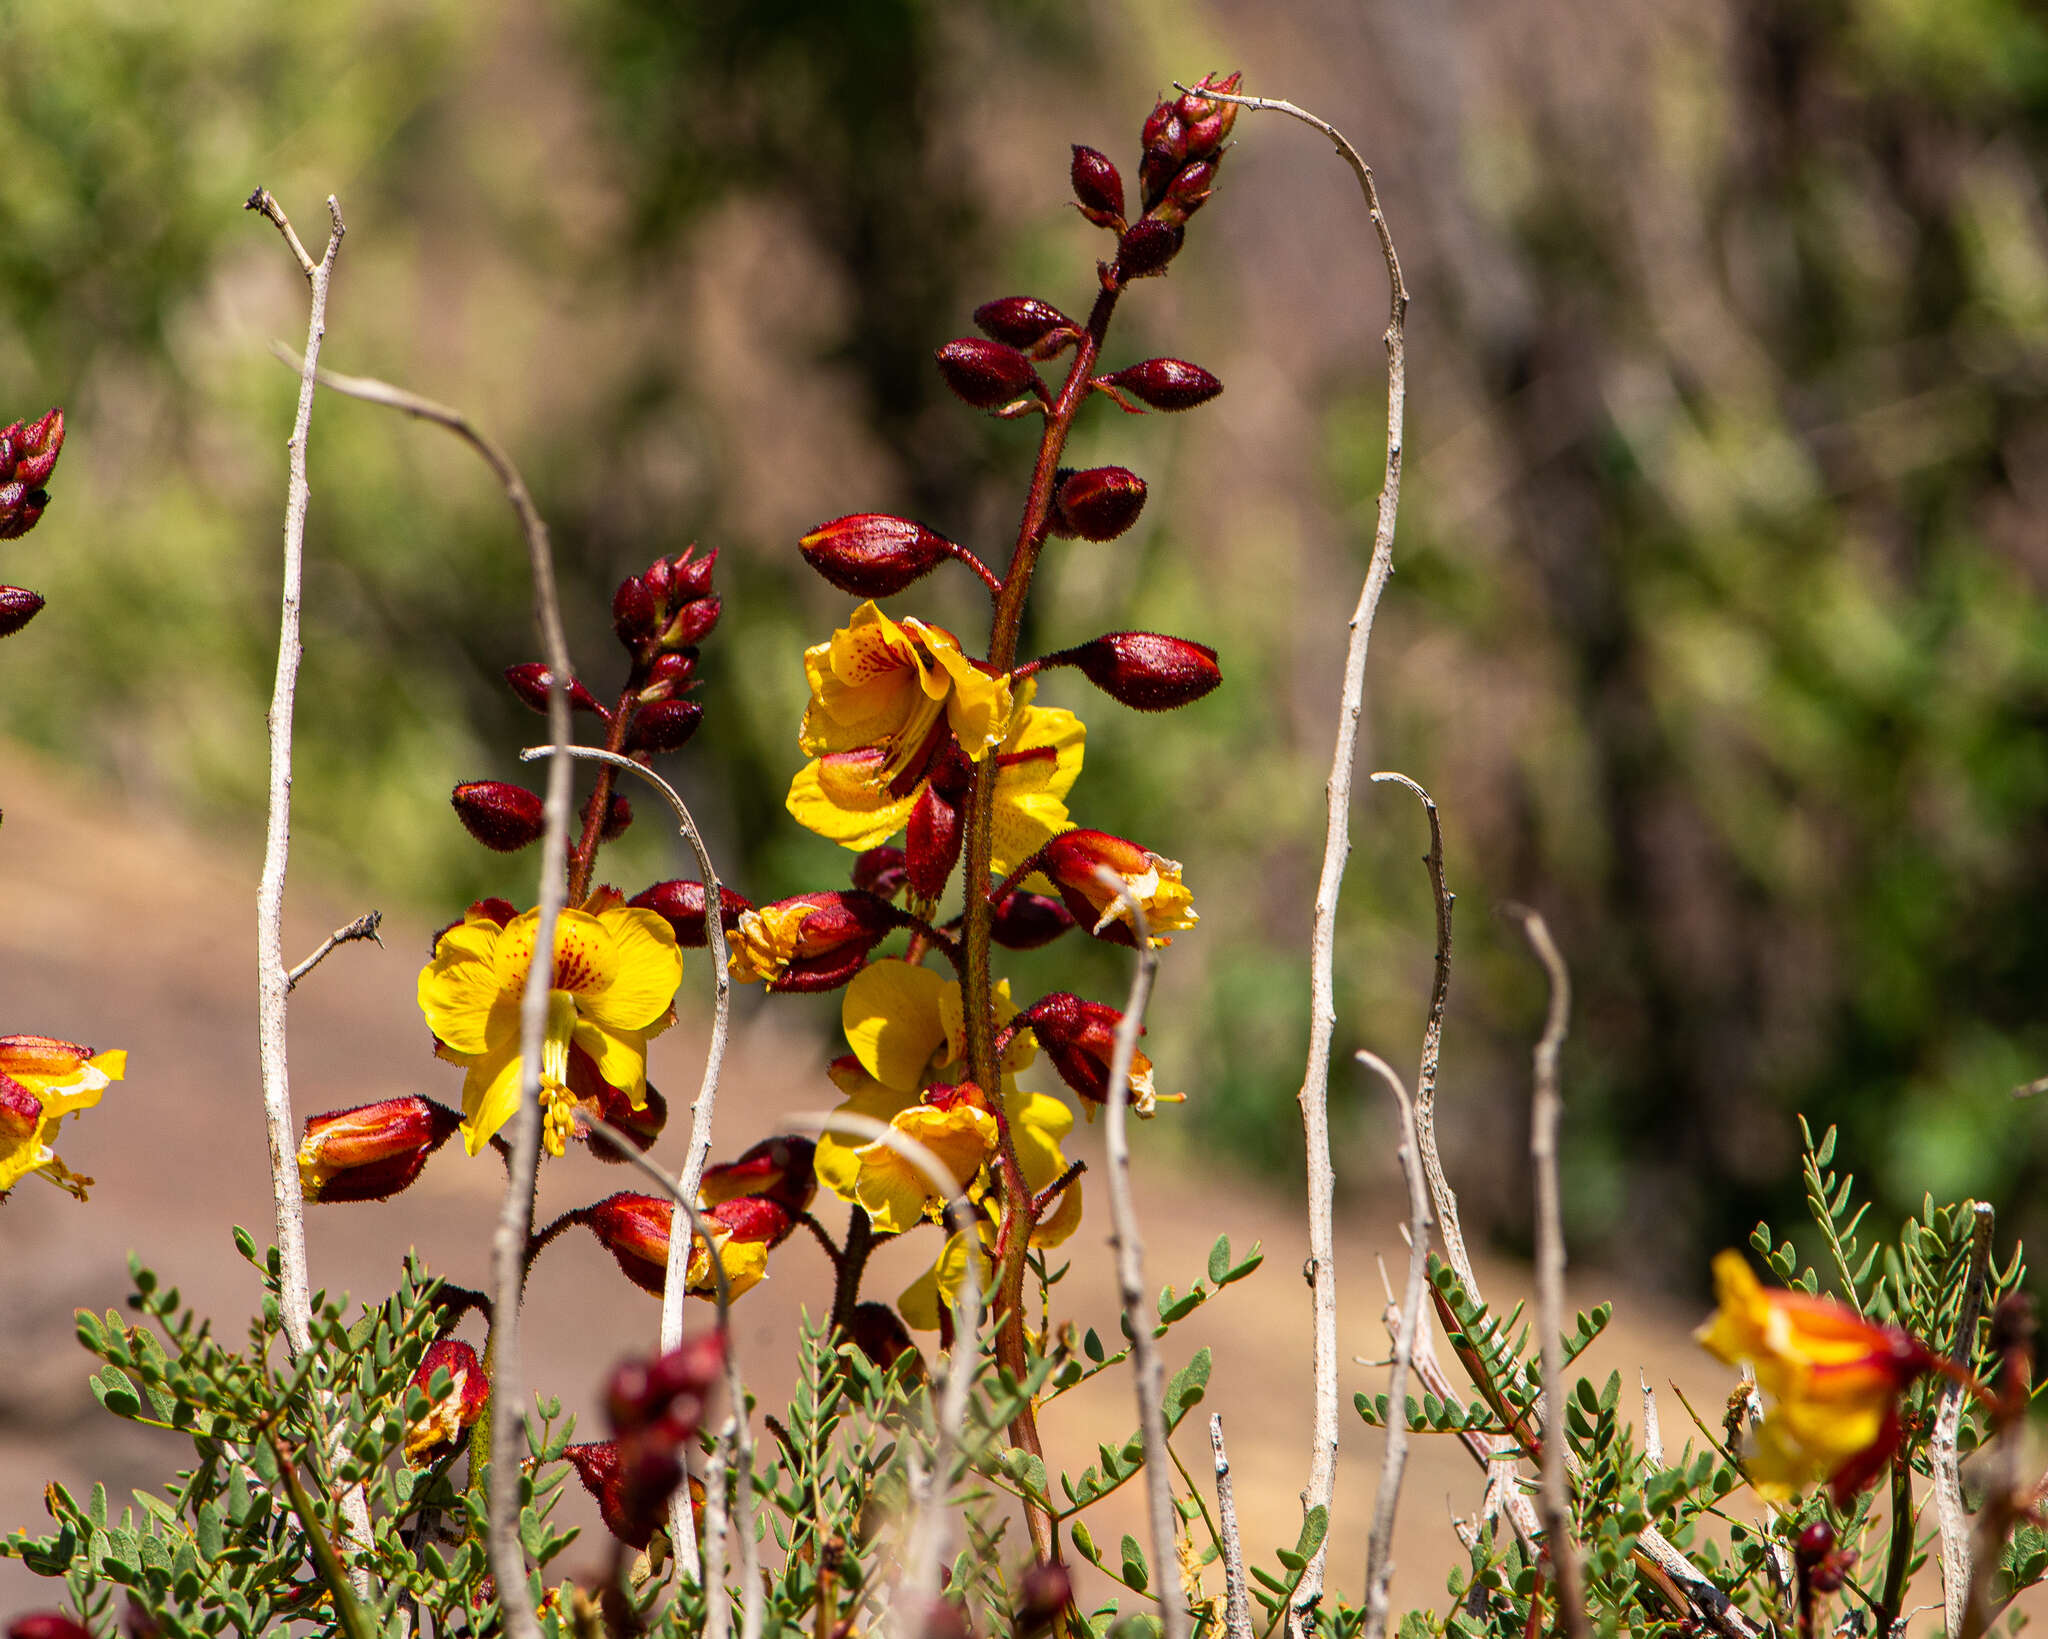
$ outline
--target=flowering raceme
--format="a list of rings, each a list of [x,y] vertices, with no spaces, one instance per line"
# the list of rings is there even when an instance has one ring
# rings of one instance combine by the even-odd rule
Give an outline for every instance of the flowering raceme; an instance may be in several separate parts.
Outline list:
[[[1900,1439],[1898,1395],[1934,1363],[1925,1346],[1897,1328],[1874,1324],[1841,1303],[1799,1292],[1763,1289],[1739,1252],[1723,1251],[1713,1263],[1719,1309],[1696,1334],[1703,1347],[1727,1364],[1751,1363],[1759,1386],[1773,1398],[1744,1467],[1752,1485],[1766,1499],[1781,1500],[1826,1479],[1838,1503],[1844,1504],[1880,1474]]]
[[[578,1098],[571,1088],[571,1049],[587,1053],[603,1083],[622,1092],[635,1111],[647,1105],[646,1042],[673,1022],[672,1000],[682,975],[682,961],[671,926],[653,910],[625,906],[608,890],[600,890],[579,908],[565,908],[559,915],[541,1077],[547,1148],[562,1155]],[[520,1009],[537,934],[537,910],[506,919],[487,901],[442,935],[419,979],[418,1000],[442,1057],[466,1067],[462,1130],[467,1151],[474,1156],[517,1108],[521,1078]]]
[[[0,1036],[0,1197],[4,1197],[21,1178],[34,1171],[82,1200],[92,1180],[70,1173],[50,1146],[61,1121],[70,1112],[96,1105],[106,1087],[124,1076],[125,1051],[95,1052],[87,1047],[39,1035]]]

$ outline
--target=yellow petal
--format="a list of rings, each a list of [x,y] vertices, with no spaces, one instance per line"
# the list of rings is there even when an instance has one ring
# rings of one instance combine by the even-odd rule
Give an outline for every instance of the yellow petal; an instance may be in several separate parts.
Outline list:
[[[645,1104],[646,1068],[645,1036],[640,1032],[605,1029],[586,1019],[578,1022],[573,1035],[574,1045],[583,1049],[594,1060],[599,1076],[608,1084],[624,1092],[635,1109]]]
[[[842,1021],[846,1039],[863,1067],[881,1083],[898,1091],[918,1092],[933,1055],[946,1036],[940,1013],[940,995],[946,983],[936,971],[888,957],[864,966],[844,991]]]
[[[489,922],[467,922],[450,929],[441,937],[432,960],[421,970],[417,990],[418,1003],[434,1036],[454,1050],[471,1055],[487,1051],[486,1023],[501,989],[494,956],[502,931]]]
[[[966,1234],[954,1234],[932,1267],[900,1295],[897,1308],[906,1325],[915,1330],[933,1331],[939,1329],[941,1309],[951,1309],[966,1278],[968,1243]],[[977,1248],[980,1286],[985,1299],[993,1283],[993,1265],[985,1246],[993,1231],[984,1223],[980,1230],[981,1247]]]
[[[855,1199],[869,1214],[877,1228],[887,1233],[902,1233],[914,1227],[943,1202],[921,1167],[879,1139],[859,1150],[860,1167],[855,1182]],[[890,1123],[897,1132],[924,1146],[955,1184],[963,1188],[979,1171],[996,1145],[996,1127],[991,1114],[963,1103],[946,1112],[918,1104],[902,1112]]]
[[[617,958],[604,985],[584,991],[563,983],[562,987],[576,993],[579,1012],[609,1031],[648,1032],[671,1006],[683,972],[682,956],[670,924],[651,909],[623,906],[606,911],[594,920]]]
[[[806,829],[849,848],[862,850],[879,845],[904,828],[922,787],[898,799],[888,796],[886,782],[849,769],[848,764],[813,760],[794,777],[786,802],[787,811]],[[885,759],[878,749],[869,761],[877,773],[885,769]]]
[[[521,1060],[515,1034],[496,1051],[479,1056],[470,1066],[465,1079],[463,1095],[464,1118],[461,1128],[467,1153],[474,1157],[515,1113],[518,1107],[521,1082]]]
[[[818,1139],[813,1159],[814,1170],[819,1182],[838,1197],[850,1203],[856,1201],[855,1182],[860,1169],[860,1152],[872,1141],[865,1136],[828,1130]],[[834,1113],[852,1113],[887,1123],[917,1100],[914,1093],[894,1091],[866,1078],[864,1090],[852,1092]]]

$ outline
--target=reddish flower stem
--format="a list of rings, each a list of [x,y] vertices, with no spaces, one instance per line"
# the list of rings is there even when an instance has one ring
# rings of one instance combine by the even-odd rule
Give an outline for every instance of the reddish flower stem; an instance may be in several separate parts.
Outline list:
[[[1003,1200],[995,1299],[997,1364],[1021,1381],[1026,1373],[1023,1291],[1033,1206],[1002,1105],[990,958],[994,904],[988,893],[992,853],[995,758],[985,755],[973,765],[965,832],[964,1019],[972,1076],[990,1097],[998,1128],[998,1165]],[[1090,391],[1091,374],[1121,288],[1107,272],[1061,389],[1050,405],[1012,559],[996,599],[987,658],[990,671],[1003,676],[1014,666],[1022,616],[1047,528],[1060,458],[1079,407]],[[1036,1557],[1042,1562],[1056,1558],[1055,1523],[1043,1508],[1027,1503],[1026,1516]],[[1027,1402],[1010,1428],[1011,1443],[1034,1455],[1044,1456],[1033,1407]]]
[[[582,834],[571,854],[567,901],[570,906],[578,905],[587,897],[616,776],[613,765],[600,762],[597,768],[596,782]],[[638,705],[638,673],[641,668],[635,666],[636,679],[627,684],[611,717],[604,749],[615,754],[620,753]]]

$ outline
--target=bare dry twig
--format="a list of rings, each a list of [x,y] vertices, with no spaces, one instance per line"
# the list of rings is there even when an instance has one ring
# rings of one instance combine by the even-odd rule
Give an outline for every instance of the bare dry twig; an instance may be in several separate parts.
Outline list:
[[[1390,1374],[1386,1442],[1366,1561],[1364,1639],[1382,1639],[1388,1619],[1388,1592],[1392,1571],[1392,1540],[1408,1449],[1407,1400],[1408,1377],[1421,1324],[1431,1221],[1430,1204],[1419,1153],[1416,1109],[1398,1075],[1377,1055],[1361,1051],[1357,1060],[1381,1076],[1395,1097],[1403,1130],[1399,1157],[1409,1190],[1409,1261]]]
[[[540,1143],[540,1075],[553,962],[536,959],[527,977],[521,1012],[521,1094],[512,1129],[508,1183],[493,1238],[492,1402],[490,1416],[489,1558],[509,1639],[536,1639],[538,1632],[518,1530],[520,1477],[524,1447],[524,1389],[519,1327],[527,1245],[531,1236]],[[317,380],[333,390],[438,424],[467,442],[495,473],[517,517],[528,549],[536,618],[548,673],[549,727],[554,746],[566,751],[571,733],[567,683],[572,671],[561,620],[549,533],[517,468],[503,449],[457,410],[384,382],[322,371]],[[571,768],[567,755],[556,757],[547,774],[535,952],[551,952],[565,899]]]
[[[1158,964],[1142,906],[1120,876],[1105,867],[1096,872],[1104,887],[1118,895],[1128,911],[1137,958],[1129,997],[1117,1030],[1108,1077],[1105,1142],[1117,1277],[1126,1334],[1130,1340],[1144,1458],[1149,1535],[1165,1639],[1188,1639],[1190,1616],[1173,1574],[1175,1537],[1163,1406],[1164,1367],[1153,1340],[1151,1317],[1146,1313],[1142,1242],[1129,1182],[1130,1158],[1127,1132],[1130,1072],[1138,1035]]]
[[[368,939],[382,946],[380,931],[382,912],[372,909],[331,933],[311,954],[290,970],[286,977],[286,990],[290,991],[340,944]]]
[[[1405,319],[1409,297],[1371,168],[1332,124],[1288,101],[1205,90],[1201,94],[1255,111],[1276,111],[1308,125],[1326,137],[1357,177],[1383,256],[1389,283],[1389,319],[1383,334],[1388,364],[1387,446],[1372,555],[1351,623],[1335,751],[1328,783],[1325,852],[1315,903],[1311,950],[1311,1038],[1299,1098],[1307,1149],[1310,1245],[1309,1276],[1313,1294],[1315,1402],[1310,1479],[1302,1495],[1305,1514],[1332,1505],[1338,1437],[1338,1360],[1333,1216],[1334,1186],[1327,1113],[1330,1050],[1335,1027],[1334,928],[1342,879],[1349,851],[1349,812],[1368,647],[1377,607],[1393,568],[1392,556],[1404,447],[1405,383]],[[1300,1639],[1323,1591],[1329,1536],[1328,1530],[1298,1583],[1288,1626],[1295,1639]]]
[[[1221,1413],[1211,1413],[1210,1426],[1219,1527],[1225,1575],[1225,1632],[1229,1639],[1252,1639],[1246,1570],[1234,1498],[1230,1465],[1225,1446]]]
[[[1536,1249],[1537,1320],[1543,1359],[1543,1399],[1540,1506],[1558,1599],[1560,1624],[1568,1639],[1585,1639],[1588,1630],[1581,1573],[1571,1527],[1566,1463],[1567,1439],[1563,1407],[1563,1357],[1562,1334],[1564,1253],[1558,1180],[1557,1135],[1561,1114],[1558,1062],[1570,1015],[1569,973],[1541,914],[1525,907],[1512,907],[1548,977],[1551,992],[1545,1027],[1535,1049],[1531,1149],[1537,1208]]]
[[[711,1126],[729,1033],[731,980],[723,923],[723,894],[707,847],[684,800],[673,786],[647,766],[596,747],[572,746],[565,748],[568,756],[608,763],[634,773],[657,788],[674,812],[682,835],[692,849],[704,889],[706,945],[713,969],[714,1009],[711,1035],[697,1098],[693,1103],[691,1130],[683,1168],[675,1186],[682,1198],[695,1202],[711,1147]],[[665,1352],[681,1346],[686,1248],[680,1252],[673,1237],[665,1280],[659,1347]],[[671,1506],[671,1532],[681,1570],[695,1580],[701,1573],[691,1501],[687,1486],[679,1488]],[[553,754],[554,747],[542,746],[523,749],[522,761]]]
[[[1956,1639],[1964,1627],[1973,1575],[1972,1534],[1962,1495],[1958,1446],[1964,1402],[1962,1384],[1951,1378],[1941,1384],[1939,1410],[1928,1450],[1941,1540],[1940,1564],[1944,1596],[1945,1634]],[[1972,1240],[1965,1288],[1950,1353],[1953,1362],[1967,1371],[1975,1344],[1995,1228],[1995,1211],[1988,1203],[1975,1202]]]

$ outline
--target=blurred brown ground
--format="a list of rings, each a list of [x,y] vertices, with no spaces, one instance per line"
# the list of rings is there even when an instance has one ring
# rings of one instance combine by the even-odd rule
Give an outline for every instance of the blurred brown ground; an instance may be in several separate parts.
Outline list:
[[[74,1307],[121,1307],[132,1249],[231,1335],[256,1303],[254,1281],[229,1244],[231,1223],[268,1238],[270,1215],[254,1035],[253,893],[261,855],[249,838],[204,839],[121,804],[73,775],[0,742],[0,876],[9,884],[0,947],[4,1025],[129,1050],[129,1077],[61,1135],[66,1162],[98,1179],[87,1206],[29,1179],[0,1210],[0,1529],[39,1525],[44,1485],[107,1482],[118,1510],[131,1487],[160,1485],[187,1448],[101,1413],[87,1387],[90,1361],[73,1340]],[[1262,1559],[1296,1535],[1310,1421],[1309,1298],[1300,1276],[1307,1242],[1299,1205],[1217,1170],[1147,1156],[1140,1131],[1135,1170],[1152,1286],[1196,1279],[1215,1235],[1265,1246],[1266,1267],[1170,1335],[1173,1366],[1206,1342],[1216,1357],[1207,1399],[1176,1442],[1191,1471],[1207,1479],[1206,1413],[1223,1411],[1245,1539]],[[431,1060],[412,992],[430,929],[392,918],[383,945],[341,948],[293,996],[293,1104],[303,1114],[411,1091],[453,1099],[456,1072]],[[388,1291],[409,1245],[449,1279],[483,1286],[499,1172],[448,1148],[396,1202],[309,1212],[314,1283],[371,1299]],[[594,1396],[614,1358],[652,1344],[658,1309],[579,1235],[550,1250],[531,1286],[529,1379],[599,1435]],[[1618,1321],[1589,1357],[1594,1376],[1621,1370],[1631,1409],[1639,1368],[1658,1386],[1674,1379],[1702,1410],[1719,1404],[1726,1376],[1689,1345],[1694,1313],[1579,1270],[1570,1295],[1580,1305],[1616,1296]],[[727,1154],[830,1095],[813,1048],[766,1011],[738,1030],[719,1099],[718,1152]],[[1448,1519],[1478,1506],[1477,1470],[1449,1437],[1414,1442],[1396,1550],[1395,1607],[1439,1603],[1456,1548]],[[787,1401],[798,1311],[828,1298],[822,1263],[799,1237],[735,1314],[742,1369],[768,1408]],[[1348,1354],[1384,1355],[1377,1256],[1400,1278],[1399,1204],[1388,1198],[1350,1209],[1340,1223],[1341,1325]],[[1380,1368],[1345,1366],[1332,1583],[1357,1594],[1381,1443],[1349,1410],[1353,1392],[1385,1388]],[[1120,1442],[1136,1424],[1125,1375],[1110,1372],[1047,1415],[1049,1455],[1078,1472],[1099,1442]],[[1105,1209],[1098,1195],[1076,1240],[1059,1313],[1113,1336],[1115,1304]],[[685,1103],[702,1059],[704,966],[692,960],[678,1028],[656,1049],[655,1074]],[[302,878],[289,898],[287,960],[366,907],[338,902]],[[580,1154],[548,1170],[544,1213],[633,1183]],[[52,1590],[12,1562],[0,1562],[0,1614],[49,1603]],[[1144,1530],[1134,1485],[1090,1517],[1098,1542]],[[912,1279],[924,1246],[878,1260],[877,1292]],[[594,1564],[595,1518],[579,1490],[565,1512],[594,1531],[565,1560],[572,1572]],[[1481,1272],[1498,1299],[1527,1291],[1525,1271],[1490,1265]],[[1684,1411],[1665,1394],[1662,1425],[1674,1447],[1684,1438]],[[1083,1131],[1077,1148],[1099,1167],[1099,1130]],[[683,1139],[677,1127],[655,1153],[673,1162]]]

